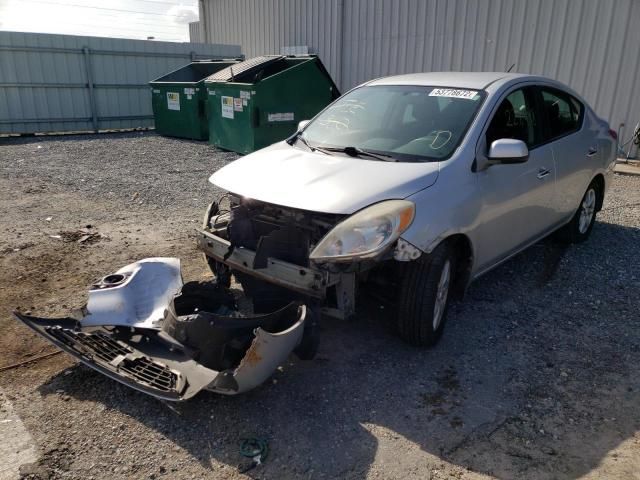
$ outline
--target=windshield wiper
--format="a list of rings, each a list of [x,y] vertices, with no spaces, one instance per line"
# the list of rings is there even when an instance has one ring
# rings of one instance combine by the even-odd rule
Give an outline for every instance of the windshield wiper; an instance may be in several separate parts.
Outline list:
[[[352,146],[345,147],[326,147],[325,150],[329,152],[338,152],[345,153],[350,156],[355,157],[360,156],[374,158],[381,161],[397,162],[398,160],[390,155],[386,154],[379,153],[375,153]]]
[[[344,153],[352,157],[363,156],[373,158],[382,161],[397,162],[398,160],[390,155],[379,153],[375,153],[352,146],[342,147],[319,147],[311,144],[302,136],[302,132],[299,132],[286,141],[291,145],[292,145],[299,140],[308,148],[312,151],[318,151],[323,153],[329,155],[333,152],[337,152]]]
[[[309,144],[307,140],[301,135],[301,132],[297,133],[299,134],[294,135],[290,142],[288,139],[287,142],[291,145],[292,145],[298,140],[299,140],[308,148],[313,152],[314,151],[319,151],[325,154],[330,155],[330,152],[326,149]]]

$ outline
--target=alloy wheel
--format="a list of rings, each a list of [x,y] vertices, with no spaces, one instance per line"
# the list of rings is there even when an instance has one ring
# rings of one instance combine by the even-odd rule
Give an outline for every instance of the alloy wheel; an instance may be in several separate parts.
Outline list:
[[[443,266],[438,284],[434,308],[433,319],[433,330],[436,331],[440,325],[443,317],[446,305],[451,275],[451,264],[448,259]]]
[[[585,234],[587,230],[588,230],[595,212],[596,198],[596,194],[594,189],[590,188],[587,192],[582,202],[581,207],[579,219],[578,228],[580,234]]]

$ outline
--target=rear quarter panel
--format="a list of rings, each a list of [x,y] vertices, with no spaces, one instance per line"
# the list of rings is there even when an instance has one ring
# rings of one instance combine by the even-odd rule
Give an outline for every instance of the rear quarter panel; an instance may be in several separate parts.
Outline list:
[[[618,141],[613,139],[609,133],[610,125],[605,121],[597,117],[595,113],[591,112],[595,121],[599,123],[600,127],[598,130],[597,139],[599,150],[599,164],[597,167],[598,172],[602,173],[605,179],[605,196],[613,180],[615,166],[617,159]]]
[[[556,168],[556,193],[558,213],[566,220],[570,219],[575,212],[589,184],[602,167],[601,157],[602,153],[599,144],[600,124],[586,105],[582,128],[576,132],[551,142]],[[594,148],[598,151],[589,157],[590,148]]]

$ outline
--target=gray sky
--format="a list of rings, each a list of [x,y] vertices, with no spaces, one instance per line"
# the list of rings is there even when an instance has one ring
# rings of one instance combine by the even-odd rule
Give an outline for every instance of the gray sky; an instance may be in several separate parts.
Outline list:
[[[30,32],[67,34],[142,39],[152,36],[157,40],[182,42],[189,40],[188,23],[198,19],[197,0],[111,0],[107,1],[97,0],[0,0],[0,30]]]

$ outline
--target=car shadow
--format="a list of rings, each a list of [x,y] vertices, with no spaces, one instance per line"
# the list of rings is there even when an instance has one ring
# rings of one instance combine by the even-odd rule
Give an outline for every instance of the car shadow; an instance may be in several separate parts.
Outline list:
[[[268,382],[254,391],[233,398],[203,392],[188,402],[168,405],[120,385],[82,366],[56,376],[38,390],[46,396],[62,389],[76,399],[96,402],[131,417],[170,440],[209,469],[213,460],[234,467],[246,461],[239,455],[240,439],[258,437],[269,441],[270,452],[266,463],[246,473],[250,476],[265,478],[364,478],[375,464],[387,478],[407,477],[411,471],[418,478],[428,478],[432,469],[439,468],[444,460],[457,468],[502,478],[576,478],[592,470],[640,428],[640,330],[636,328],[639,278],[640,262],[635,250],[640,243],[640,229],[598,222],[588,243],[566,248],[549,239],[544,240],[474,282],[463,301],[452,304],[444,337],[436,347],[424,350],[405,345],[393,333],[391,308],[374,300],[367,301],[354,321],[345,322],[327,319],[323,322],[321,347],[316,360],[304,362],[292,359]]]

